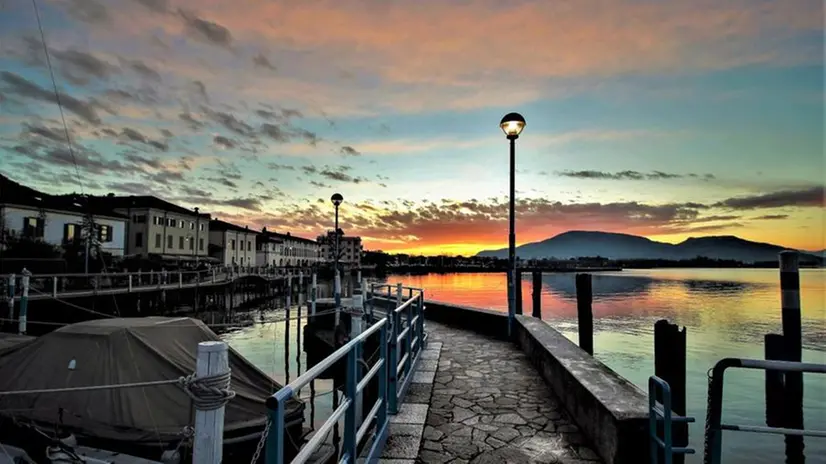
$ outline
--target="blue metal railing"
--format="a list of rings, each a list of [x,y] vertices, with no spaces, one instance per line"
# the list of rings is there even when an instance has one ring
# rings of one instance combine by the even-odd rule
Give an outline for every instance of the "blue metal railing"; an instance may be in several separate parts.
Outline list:
[[[371,430],[372,444],[363,455],[368,462],[374,462],[381,453],[388,431],[388,415],[397,413],[399,399],[403,397],[412,379],[412,374],[427,340],[424,331],[424,292],[420,289],[409,289],[409,299],[403,302],[402,293],[405,288],[398,284],[396,288],[397,303],[395,308],[376,321],[366,330],[289,384],[283,387],[268,399],[270,429],[266,444],[266,464],[284,464],[285,432],[285,404],[294,394],[336,363],[346,357],[344,399],[338,407],[299,451],[291,463],[305,463],[324,442],[328,434],[343,417],[344,421],[343,445],[339,463],[355,463],[358,459],[358,449]],[[363,377],[359,379],[359,357],[365,341],[378,332],[379,336],[379,358]],[[359,427],[356,404],[358,396],[375,376],[378,380],[378,397]],[[404,348],[404,355],[399,359],[400,348]]]
[[[793,372],[826,374],[826,365],[820,364],[785,361],[741,359],[737,358],[726,358],[719,361],[711,371],[708,396],[708,413],[706,419],[706,426],[704,464],[720,464],[722,453],[722,430],[763,433],[778,434],[790,436],[805,436],[826,437],[826,431],[816,430],[809,430],[790,428],[727,424],[722,423],[722,410],[724,378],[725,370],[729,368],[755,369],[782,372]]]
[[[691,423],[696,420],[692,417],[675,416],[672,412],[671,390],[667,382],[656,376],[650,376],[649,381],[649,424],[650,460],[652,464],[658,464],[659,449],[663,450],[664,464],[672,464],[674,454],[694,454],[696,450],[686,447],[673,447],[673,422]],[[660,421],[663,425],[663,438],[658,437],[657,426]],[[656,400],[658,391],[662,397],[662,405],[658,404]]]

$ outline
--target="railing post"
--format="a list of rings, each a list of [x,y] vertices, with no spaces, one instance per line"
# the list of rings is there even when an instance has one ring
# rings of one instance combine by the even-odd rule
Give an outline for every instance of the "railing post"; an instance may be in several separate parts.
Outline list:
[[[782,323],[784,342],[788,357],[795,362],[802,362],[802,334],[799,265],[799,252],[786,250],[779,254],[779,261],[781,296]],[[803,374],[799,372],[786,372],[785,377],[785,383],[784,390],[786,402],[784,409],[784,427],[796,429],[804,429],[803,404],[804,389],[803,380]],[[805,461],[804,450],[804,441],[803,436],[785,435],[785,449],[786,461],[790,463],[801,463]]]
[[[196,409],[195,418],[195,432],[193,448],[193,462],[209,464],[218,464],[222,461],[224,429],[225,405],[219,408],[211,410]],[[208,341],[198,343],[197,354],[196,378],[229,373],[227,344],[219,341]]]
[[[19,334],[23,335],[26,334],[27,328],[27,312],[30,280],[31,272],[30,272],[24,268],[21,274],[22,294],[20,302],[19,328]]]
[[[357,461],[357,442],[356,444],[357,424],[356,392],[358,379],[357,372],[358,367],[357,358],[357,350],[355,346],[348,352],[347,359],[347,370],[345,392],[345,396],[350,402],[345,414],[344,442],[343,453],[347,458],[347,462],[354,463]]]
[[[704,464],[720,464],[721,460],[722,446],[722,432],[721,428],[722,414],[722,404],[724,373],[725,367],[721,367],[719,362],[712,370],[711,377],[708,388],[708,401],[705,432]]]
[[[183,284],[182,272],[179,271],[178,274],[178,287],[181,288],[182,288]]]
[[[388,340],[388,325],[386,324],[380,328],[379,343],[380,359],[382,363],[378,375],[378,395],[380,403],[376,424],[377,435],[387,423],[388,407],[388,376],[391,371],[389,367],[388,348],[387,344]]]
[[[58,290],[58,279],[56,276],[52,276],[52,296],[53,298],[57,298]]]
[[[316,312],[317,290],[317,275],[314,271],[312,275],[311,292],[311,316],[315,316]]]
[[[212,268],[211,272],[212,276],[211,277],[212,283],[215,283],[216,279],[216,269],[214,268]]]
[[[532,313],[533,317],[540,318],[541,320],[541,301],[542,279],[542,275],[541,271],[533,271],[532,276],[532,307],[533,305]]]
[[[285,419],[285,401],[292,396],[292,390],[288,387],[284,387],[267,400],[266,404],[269,410],[268,415],[270,426],[270,431],[267,437],[265,452],[265,464],[283,464],[284,462]]]
[[[592,287],[591,274],[576,274],[575,279],[577,297],[578,329],[579,346],[590,355],[593,355],[593,327],[592,298]]]
[[[422,289],[419,294],[418,310],[419,316],[418,323],[419,327],[417,331],[417,335],[419,338],[418,346],[418,350],[421,351],[424,349],[424,318],[425,320],[424,313],[425,309],[424,300],[424,290]]]
[[[132,276],[130,273],[128,276],[128,292],[131,294],[133,285]]]
[[[407,318],[406,328],[407,326],[406,343],[407,360],[405,368],[405,379],[411,374],[413,360],[413,337],[415,328],[413,324],[412,324],[414,312],[414,306],[415,302],[413,302],[408,305],[406,312]],[[412,298],[412,287],[411,289],[411,300]]]
[[[16,282],[16,277],[13,273],[9,275],[8,292],[8,315],[9,323],[11,324],[15,318],[14,309],[15,286]]]
[[[398,413],[397,398],[398,393],[397,380],[397,365],[399,357],[397,342],[399,330],[399,325],[395,310],[399,305],[388,310],[387,317],[390,327],[390,336],[388,376],[388,396],[389,400],[388,403],[390,415]],[[402,292],[401,282],[397,286],[397,302],[401,302]]]

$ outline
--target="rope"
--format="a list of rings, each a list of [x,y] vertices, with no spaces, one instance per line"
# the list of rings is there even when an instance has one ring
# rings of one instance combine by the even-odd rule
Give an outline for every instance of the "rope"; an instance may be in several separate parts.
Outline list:
[[[226,405],[237,394],[230,387],[231,374],[229,371],[224,373],[198,377],[194,374],[176,379],[103,385],[46,389],[21,390],[13,391],[0,391],[0,396],[32,395],[94,391],[159,386],[175,384],[179,385],[194,403],[197,409],[206,411],[218,409]]]
[[[230,381],[231,377],[230,370],[224,373],[198,377],[191,375],[182,379],[182,386],[184,390],[194,403],[197,409],[207,411],[218,409],[226,405],[231,399],[235,397],[236,392],[230,389]]]

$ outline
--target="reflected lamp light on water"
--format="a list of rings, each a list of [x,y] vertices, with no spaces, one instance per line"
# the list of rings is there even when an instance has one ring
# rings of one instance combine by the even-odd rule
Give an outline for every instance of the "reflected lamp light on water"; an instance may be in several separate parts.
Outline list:
[[[518,137],[524,128],[526,124],[524,117],[518,113],[513,112],[508,114],[503,117],[500,123],[500,126],[508,138],[518,138]]]

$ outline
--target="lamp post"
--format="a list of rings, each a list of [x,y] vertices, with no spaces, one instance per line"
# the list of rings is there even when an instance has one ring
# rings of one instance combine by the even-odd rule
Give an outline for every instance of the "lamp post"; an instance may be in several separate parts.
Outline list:
[[[195,255],[195,266],[197,270],[199,261],[198,249],[199,241],[199,230],[200,224],[199,222],[200,218],[199,211],[199,207],[195,207],[194,210],[196,216],[195,235],[195,240],[193,244],[193,248]]]
[[[339,307],[341,303],[341,285],[339,273],[339,244],[338,227],[339,207],[343,201],[343,196],[338,193],[332,194],[331,201],[335,208],[335,224],[334,233],[335,237],[334,260],[335,306]]]
[[[515,317],[516,304],[515,299],[516,293],[515,289],[516,275],[515,236],[515,142],[524,128],[526,124],[524,117],[517,113],[509,113],[502,118],[500,126],[510,143],[509,202],[509,258],[507,275],[508,279],[508,335],[512,333],[513,322]]]

